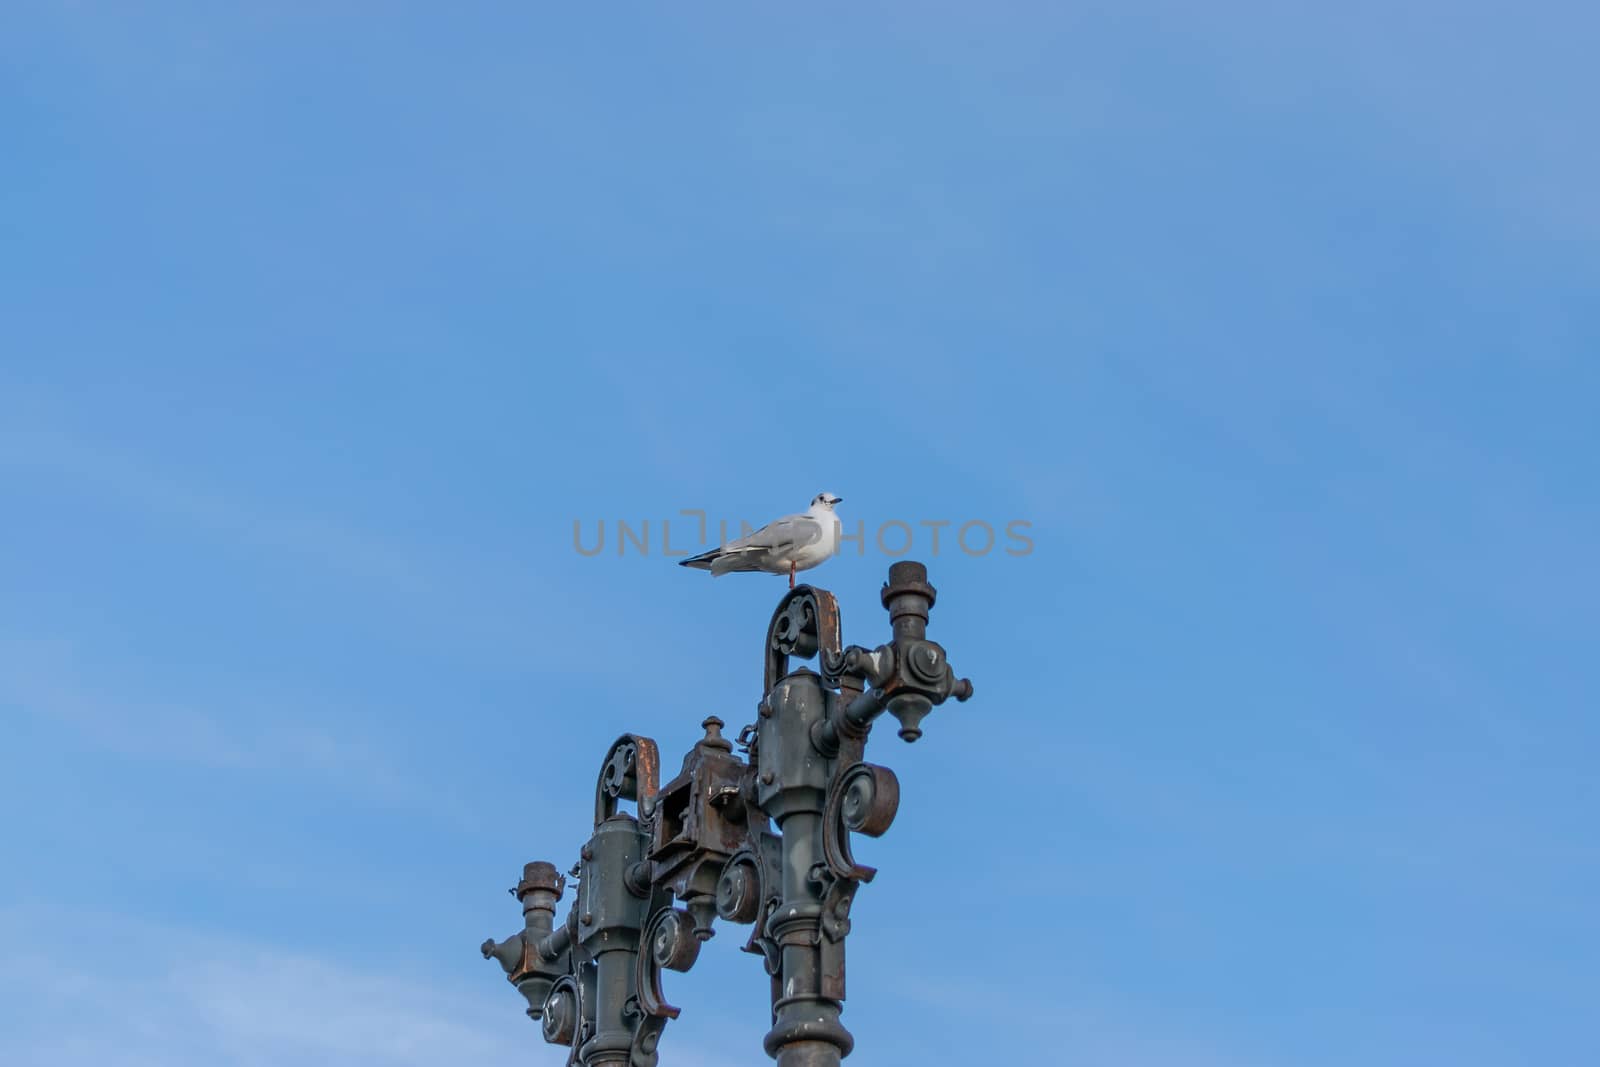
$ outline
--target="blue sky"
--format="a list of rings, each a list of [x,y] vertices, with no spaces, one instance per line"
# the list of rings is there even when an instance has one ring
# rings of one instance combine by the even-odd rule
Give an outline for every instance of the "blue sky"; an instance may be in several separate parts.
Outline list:
[[[20,3],[0,14],[0,720],[0,1061],[32,1065],[561,1063],[475,946],[518,925],[507,888],[528,859],[572,861],[599,758],[620,731],[654,735],[672,766],[711,712],[739,726],[759,695],[758,640],[783,579],[689,574],[655,552],[578,556],[572,523],[659,522],[687,509],[756,522],[834,490],[846,521],[912,523],[941,595],[932,627],[979,695],[936,712],[915,747],[882,732],[870,751],[901,774],[904,799],[895,828],[860,851],[882,871],[858,901],[846,1015],[864,1064],[984,1062],[1000,1047],[1083,1067],[1592,1064],[1600,952],[1595,632],[1600,140],[1593,136],[1595,14],[1579,5],[676,4],[587,12],[503,6]],[[662,1045],[665,1065],[758,1062],[766,982],[727,931],[668,992],[685,1011]],[[841,597],[847,641],[876,644],[888,631],[875,595],[889,559],[870,545],[813,574]],[[932,553],[925,521],[1030,522],[1030,555]]]

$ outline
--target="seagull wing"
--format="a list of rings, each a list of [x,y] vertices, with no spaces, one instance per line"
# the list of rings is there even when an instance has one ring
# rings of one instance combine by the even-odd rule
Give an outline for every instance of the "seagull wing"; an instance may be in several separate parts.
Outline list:
[[[710,562],[710,570],[715,575],[738,571],[782,571],[798,549],[815,543],[823,537],[823,526],[806,514],[787,516],[768,524],[748,535],[734,540],[723,546]]]
[[[730,541],[714,549],[679,561],[680,565],[710,571],[714,576],[732,572],[761,571],[780,573],[785,572],[804,550],[820,542],[826,535],[825,524],[806,512],[778,519],[745,536]]]
[[[781,518],[744,537],[730,542],[723,548],[726,553],[760,550],[776,553],[782,553],[815,543],[823,536],[822,524],[807,515],[799,514]]]

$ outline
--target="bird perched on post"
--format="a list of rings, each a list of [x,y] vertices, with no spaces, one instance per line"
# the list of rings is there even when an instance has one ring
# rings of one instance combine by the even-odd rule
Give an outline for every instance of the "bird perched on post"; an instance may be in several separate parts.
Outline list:
[[[841,529],[833,508],[843,499],[827,491],[815,496],[806,512],[780,518],[743,537],[730,541],[715,549],[681,561],[679,565],[709,571],[714,577],[727,573],[757,571],[776,574],[788,573],[790,589],[794,588],[796,572],[817,566],[838,550]]]

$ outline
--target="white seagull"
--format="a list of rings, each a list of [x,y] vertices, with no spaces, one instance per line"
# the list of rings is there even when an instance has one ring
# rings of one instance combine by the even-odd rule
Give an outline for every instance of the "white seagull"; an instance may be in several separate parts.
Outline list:
[[[833,509],[842,498],[823,491],[815,496],[806,512],[780,518],[743,537],[730,541],[715,549],[680,561],[680,565],[709,571],[715,577],[726,573],[756,571],[789,575],[790,589],[794,588],[796,572],[816,567],[837,551],[841,531]]]

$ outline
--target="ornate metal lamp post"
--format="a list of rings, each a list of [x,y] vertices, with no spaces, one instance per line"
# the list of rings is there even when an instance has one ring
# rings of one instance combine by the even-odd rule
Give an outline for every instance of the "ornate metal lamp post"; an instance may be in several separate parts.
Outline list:
[[[892,639],[876,649],[841,645],[838,604],[828,591],[801,584],[780,601],[767,631],[763,698],[755,721],[738,735],[743,758],[723,736],[721,719],[704,720],[705,735],[686,755],[680,773],[662,787],[656,743],[646,737],[623,735],[608,750],[597,782],[594,829],[571,873],[578,879],[577,898],[560,928],[553,919],[566,882],[551,863],[531,862],[513,893],[522,902],[525,928],[503,942],[485,941],[482,955],[498,960],[550,1042],[570,1046],[569,1064],[584,1067],[655,1067],[661,1030],[680,1010],[665,1001],[660,984],[662,970],[688,971],[717,919],[754,926],[745,949],[761,956],[771,980],[773,1021],[764,1046],[780,1067],[836,1067],[854,1043],[839,1019],[845,997],[845,945],[853,896],[876,872],[851,856],[850,833],[883,834],[896,814],[900,790],[892,770],[862,761],[873,723],[886,711],[898,720],[900,738],[915,742],[926,714],[952,696],[961,702],[973,695],[971,681],[956,678],[942,647],[925,636],[935,595],[923,564],[907,561],[892,565],[881,598],[890,615]],[[819,658],[820,672],[788,666],[790,657]],[[634,801],[638,815],[619,810],[619,801]]]

